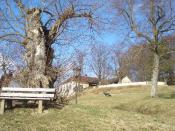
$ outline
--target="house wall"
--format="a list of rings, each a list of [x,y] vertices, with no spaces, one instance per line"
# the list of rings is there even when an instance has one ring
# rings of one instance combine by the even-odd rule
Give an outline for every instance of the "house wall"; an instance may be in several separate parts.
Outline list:
[[[80,83],[80,84],[83,88],[84,89],[89,87],[89,84],[85,83]]]
[[[64,96],[73,96],[75,94],[76,82],[75,81],[72,81],[65,83],[59,86],[58,89],[58,93],[59,91],[61,95]],[[90,86],[89,85],[89,84],[84,83],[80,83],[80,86],[84,87],[82,88],[84,89]]]
[[[123,78],[121,82],[122,83],[131,83],[131,81],[127,76]]]

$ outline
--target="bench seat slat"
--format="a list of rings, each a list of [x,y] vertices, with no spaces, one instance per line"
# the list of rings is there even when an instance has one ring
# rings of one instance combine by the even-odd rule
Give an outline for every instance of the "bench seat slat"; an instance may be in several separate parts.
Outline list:
[[[2,87],[1,91],[3,92],[4,91],[13,91],[16,92],[14,91],[25,92],[55,92],[55,89],[45,88],[25,88],[11,87]]]
[[[54,94],[40,94],[26,93],[6,93],[2,92],[0,95],[0,96],[5,97],[28,97],[39,98],[43,97],[44,98],[53,98],[54,96]]]
[[[0,99],[4,99],[17,100],[50,100],[52,98],[33,98],[31,97],[32,98],[27,97],[29,98],[23,97],[0,97]]]

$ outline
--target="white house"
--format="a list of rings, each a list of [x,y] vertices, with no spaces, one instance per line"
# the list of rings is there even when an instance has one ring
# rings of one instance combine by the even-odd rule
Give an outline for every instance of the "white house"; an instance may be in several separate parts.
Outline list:
[[[121,80],[121,83],[131,83],[132,81],[128,78],[130,77],[126,76]]]
[[[80,91],[92,86],[97,86],[98,84],[98,79],[94,77],[81,76],[79,79],[74,77],[69,78],[69,79],[64,82],[58,87],[57,86],[58,92],[60,92],[62,95],[67,96],[71,96],[75,94],[76,87],[78,87],[79,92]]]

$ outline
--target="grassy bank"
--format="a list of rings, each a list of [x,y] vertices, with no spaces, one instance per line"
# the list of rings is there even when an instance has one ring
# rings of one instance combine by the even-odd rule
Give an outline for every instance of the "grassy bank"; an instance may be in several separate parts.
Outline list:
[[[16,108],[12,111],[7,111],[4,116],[0,116],[0,131],[8,131],[10,130],[17,131],[21,130],[22,131],[26,130],[31,131],[45,131],[49,130],[72,131],[121,131],[125,130],[132,131],[140,130],[147,131],[153,130],[154,131],[158,130],[163,131],[171,131],[175,130],[175,87],[163,87],[159,88],[159,98],[149,98],[149,87],[131,87],[133,88],[112,89],[91,89],[85,92],[79,99],[77,105],[75,105],[73,100],[66,106],[62,109],[53,109],[45,110],[44,114],[39,114],[35,113],[35,109],[23,108]],[[106,90],[112,94],[112,97],[106,97],[102,94],[104,90]]]

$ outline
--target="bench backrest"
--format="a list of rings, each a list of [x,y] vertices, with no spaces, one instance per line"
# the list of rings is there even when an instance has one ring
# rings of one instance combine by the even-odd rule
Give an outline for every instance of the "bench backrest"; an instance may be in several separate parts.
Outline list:
[[[2,87],[0,93],[0,99],[26,99],[33,100],[31,99],[38,100],[49,100],[53,98],[54,98],[55,93],[55,89],[45,88],[29,88],[13,87]]]

